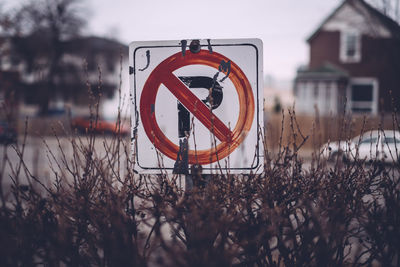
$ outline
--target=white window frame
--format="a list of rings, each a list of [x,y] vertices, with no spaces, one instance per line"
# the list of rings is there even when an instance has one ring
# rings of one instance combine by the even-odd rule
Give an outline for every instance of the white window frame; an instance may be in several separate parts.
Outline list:
[[[375,78],[367,77],[363,77],[361,78],[353,78],[351,79],[347,88],[347,98],[349,102],[348,108],[351,113],[353,109],[354,108],[371,108],[371,112],[368,114],[377,115],[378,111],[378,80]],[[352,86],[355,85],[372,85],[372,101],[352,101]]]
[[[361,61],[361,33],[355,30],[343,30],[345,31],[341,31],[340,38],[340,61],[344,63],[357,63]],[[347,55],[347,46],[348,44],[347,39],[349,35],[354,35],[356,39],[355,50],[355,54],[352,56]]]

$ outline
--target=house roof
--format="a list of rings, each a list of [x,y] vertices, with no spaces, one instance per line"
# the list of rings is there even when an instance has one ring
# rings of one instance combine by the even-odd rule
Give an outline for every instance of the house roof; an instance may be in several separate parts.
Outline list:
[[[349,73],[345,70],[331,63],[327,62],[316,68],[310,69],[303,69],[298,71],[296,79],[311,79],[315,78],[320,79],[346,79],[349,77]]]
[[[364,1],[362,0],[357,0],[359,1],[375,16],[382,22],[382,24],[386,26],[388,30],[392,33],[394,37],[400,39],[400,25],[395,21],[370,5]],[[354,1],[356,0],[351,0]]]
[[[391,33],[394,38],[400,39],[400,25],[395,21],[378,10],[367,3],[363,0],[344,0],[319,26],[315,32],[307,39],[307,43],[313,40],[321,30],[326,23],[344,6],[348,4],[357,9],[357,4],[359,4],[366,9],[369,14],[375,18]]]

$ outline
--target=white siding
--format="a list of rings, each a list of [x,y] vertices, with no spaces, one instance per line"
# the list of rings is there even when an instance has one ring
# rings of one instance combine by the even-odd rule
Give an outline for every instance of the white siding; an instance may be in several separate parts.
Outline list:
[[[296,112],[300,114],[314,114],[315,112],[314,106],[316,103],[316,101],[314,97],[314,82],[300,82],[298,86],[299,86],[299,91],[298,96],[296,100]]]
[[[323,25],[322,30],[329,31],[339,31],[341,32],[356,31],[364,35],[368,35],[373,37],[390,38],[391,34],[381,22],[375,18],[371,16],[364,6],[357,4],[356,5],[357,10],[349,4],[345,4]]]
[[[330,110],[329,112],[333,115],[339,114],[338,113],[338,105],[337,107],[338,101],[337,102],[338,96],[338,90],[336,81],[331,83],[330,94]]]
[[[298,92],[296,98],[296,112],[299,114],[315,115],[315,107],[317,107],[320,115],[325,116],[330,115],[334,115],[338,113],[337,106],[337,99],[338,95],[337,90],[337,83],[332,81],[321,81],[317,82],[301,82],[297,85],[298,87]],[[317,95],[314,90],[315,86],[319,89]]]

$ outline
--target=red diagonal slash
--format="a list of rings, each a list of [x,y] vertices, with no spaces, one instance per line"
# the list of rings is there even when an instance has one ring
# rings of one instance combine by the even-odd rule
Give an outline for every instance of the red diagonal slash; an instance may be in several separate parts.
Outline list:
[[[230,142],[232,138],[232,133],[220,119],[212,113],[210,109],[179,79],[172,73],[165,71],[162,76],[162,82],[168,89],[186,108],[188,110],[206,127],[213,132],[218,139],[222,142]]]

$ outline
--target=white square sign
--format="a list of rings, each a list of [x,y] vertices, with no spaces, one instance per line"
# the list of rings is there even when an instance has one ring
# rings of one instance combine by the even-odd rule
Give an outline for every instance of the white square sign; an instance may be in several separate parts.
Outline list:
[[[258,39],[227,39],[219,40],[206,39],[202,40],[157,41],[132,42],[129,48],[132,125],[132,149],[137,171],[144,174],[172,172],[180,153],[180,140],[185,137],[188,142],[188,153],[186,154],[189,165],[198,164],[202,165],[203,173],[217,173],[221,170],[237,173],[261,172],[263,167],[263,145],[261,132],[263,128],[263,58],[262,41]]]

